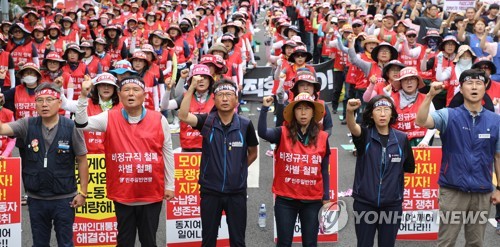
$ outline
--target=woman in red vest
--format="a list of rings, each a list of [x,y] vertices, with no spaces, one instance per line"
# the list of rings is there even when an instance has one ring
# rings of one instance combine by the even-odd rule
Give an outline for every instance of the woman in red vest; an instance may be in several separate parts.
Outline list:
[[[241,52],[241,48],[235,46],[238,42],[239,39],[230,33],[226,33],[221,37],[221,41],[226,48],[228,52],[228,57],[226,61],[227,66],[231,70],[225,76],[232,79],[235,78],[231,75],[235,73],[236,75],[235,81],[239,87],[239,92],[242,88],[243,78],[243,56]],[[232,67],[233,71],[231,71]]]
[[[63,56],[62,55],[63,59],[67,61],[67,64],[63,66],[62,71],[68,76],[63,76],[65,80],[64,81],[64,87],[66,91],[66,98],[76,100],[80,93],[81,89],[81,85],[84,80],[84,75],[89,75],[88,69],[86,64],[82,62],[83,56],[84,58],[84,53],[76,43],[71,43],[67,45],[67,46]]]
[[[133,56],[129,60],[133,68],[143,80],[144,82],[146,97],[144,101],[144,105],[147,109],[154,110],[159,110],[159,102],[158,83],[158,79],[155,75],[153,71],[150,70],[151,62],[147,60],[147,55],[143,52],[139,50],[139,51],[134,52]]]
[[[158,65],[161,72],[165,78],[167,78],[166,82],[169,83],[172,75],[172,64],[173,48],[176,46],[171,38],[161,30],[156,30],[149,34],[148,40],[148,44],[152,46],[154,55],[157,59],[155,60],[155,64]]]
[[[43,26],[39,25],[35,25],[31,34],[33,39],[33,43],[35,46],[40,57],[43,57],[45,54],[45,50],[50,47],[50,40],[45,37],[45,29]]]
[[[79,43],[80,39],[78,32],[78,30],[73,28],[74,21],[75,20],[68,16],[63,17],[63,18],[61,22],[62,26],[61,30],[64,40],[68,43]]]
[[[97,75],[102,73],[103,71],[102,67],[100,63],[99,58],[95,57],[95,49],[91,42],[92,41],[82,41],[80,47],[84,53],[82,60],[83,63],[86,64],[88,72],[91,77],[91,78],[95,78]]]
[[[117,25],[109,25],[104,29],[104,33],[105,39],[107,43],[106,49],[108,54],[110,54],[113,61],[118,61],[127,58],[129,53],[125,40],[126,38],[121,36],[122,30],[121,32],[121,28]]]
[[[450,103],[455,94],[459,91],[460,87],[459,79],[462,72],[472,68],[473,62],[477,57],[469,45],[461,45],[458,49],[457,55],[453,58],[452,63],[446,66],[445,61],[444,54],[440,53],[436,56],[436,60],[437,66],[435,67],[436,73],[436,80],[444,83],[446,87],[446,106],[449,106]]]
[[[13,59],[9,51],[4,50],[7,44],[7,40],[4,36],[4,35],[0,33],[0,71],[5,71],[6,74],[3,80],[0,84],[2,90],[7,90],[11,88],[14,88],[16,83],[15,82],[15,72],[14,67],[15,67]],[[10,85],[11,86],[6,86],[6,85]]]
[[[287,125],[281,127],[267,128],[267,112],[273,100],[272,96],[264,97],[258,125],[258,133],[260,137],[272,143],[276,143],[274,173],[272,191],[276,195],[274,211],[277,225],[277,246],[291,246],[293,238],[293,233],[297,216],[299,217],[301,223],[302,241],[303,246],[317,246],[317,241],[319,226],[318,213],[323,204],[329,202],[329,174],[328,170],[329,164],[330,148],[328,140],[328,133],[321,131],[319,121],[324,117],[324,105],[316,101],[307,93],[301,93],[285,108],[284,115]]]
[[[10,157],[11,153],[15,146],[16,140],[15,138],[11,138],[6,136],[1,135],[3,136],[0,136],[0,156],[3,157]],[[14,113],[10,110],[4,107],[3,107],[5,102],[3,94],[0,93],[0,122],[4,123],[13,122],[14,120]],[[0,68],[0,80],[4,80],[9,72],[8,71],[8,70],[2,68],[1,70]]]
[[[17,73],[17,77],[20,78],[21,84],[13,88],[3,92],[5,100],[6,107],[15,112],[15,116],[14,116],[16,120],[21,118],[28,117],[34,117],[38,116],[35,105],[35,89],[39,84],[41,80],[42,76],[39,69],[38,65],[31,63],[27,63],[21,67],[21,68]]]
[[[36,48],[32,42],[31,33],[25,28],[23,24],[19,23],[14,23],[9,30],[9,34],[11,38],[9,38],[6,49],[11,55],[14,61],[15,69],[17,71],[19,70],[21,65],[28,63],[33,63],[39,66],[38,53]],[[9,85],[3,85],[6,86],[11,86]]]
[[[102,67],[103,72],[105,72],[109,71],[112,64],[111,63],[111,54],[107,53],[105,49],[107,44],[104,38],[97,38],[94,42],[95,51],[95,55],[99,60]]]
[[[406,133],[411,146],[428,147],[429,142],[434,135],[436,131],[435,129],[431,130],[417,126],[415,123],[416,115],[420,106],[425,98],[425,94],[420,93],[418,89],[422,88],[426,85],[418,74],[418,70],[414,67],[408,67],[402,69],[399,73],[399,77],[394,84],[400,84],[395,87],[401,88],[396,92],[386,89],[386,94],[392,98],[398,115],[397,121],[391,127]],[[430,112],[434,112],[434,107],[431,102]]]
[[[116,83],[116,77],[109,73],[103,73],[96,76],[94,83],[94,87],[91,89],[87,109],[88,116],[93,116],[109,110],[118,109],[122,107],[118,97],[118,87]],[[104,133],[100,132],[88,132],[84,132],[87,149],[89,154],[105,154],[104,145]],[[76,112],[78,100],[68,100],[64,95],[61,97],[62,103],[61,108],[67,111]]]
[[[41,72],[42,76],[41,83],[50,83],[54,82],[57,78],[63,75],[63,72],[62,67],[66,64],[66,60],[62,59],[60,55],[56,52],[49,52],[45,58],[42,63],[42,68]]]
[[[60,28],[58,24],[52,23],[47,30],[48,34],[48,39],[50,40],[51,46],[49,50],[57,52],[61,57],[64,53],[64,49],[63,49],[66,45],[66,41],[62,37],[61,29]]]
[[[187,81],[188,85],[191,85],[191,80],[198,80],[194,93],[194,97],[192,97],[189,112],[193,114],[198,114],[209,113],[214,106],[214,98],[211,92],[212,86],[214,84],[214,80],[210,73],[210,70],[208,66],[204,64],[196,64],[192,70],[192,76]],[[202,137],[200,132],[184,122],[180,122],[180,144],[182,148],[182,152],[202,152]],[[174,99],[170,99],[170,92],[167,91],[161,102],[161,110],[178,110],[184,97],[185,93]]]

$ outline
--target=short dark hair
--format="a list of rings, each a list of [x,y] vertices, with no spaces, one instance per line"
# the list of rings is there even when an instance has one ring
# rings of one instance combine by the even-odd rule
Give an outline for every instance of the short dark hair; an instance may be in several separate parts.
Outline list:
[[[35,93],[37,93],[45,89],[50,89],[55,91],[59,93],[61,93],[61,89],[54,84],[50,83],[43,83],[39,85],[35,88]]]
[[[396,122],[398,115],[395,105],[392,99],[389,97],[385,95],[377,95],[368,102],[362,116],[363,117],[363,121],[362,125],[367,127],[371,127],[375,126],[375,122],[372,118],[372,114],[375,107],[374,106],[377,101],[381,100],[385,100],[391,103],[391,116],[390,120],[389,125],[390,126],[396,123]]]

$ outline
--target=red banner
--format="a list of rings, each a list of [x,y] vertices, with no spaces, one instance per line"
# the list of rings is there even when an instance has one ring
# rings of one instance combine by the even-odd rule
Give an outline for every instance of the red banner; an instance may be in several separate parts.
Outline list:
[[[330,165],[329,169],[330,179],[330,201],[334,203],[338,202],[338,148],[330,148],[331,152],[329,161]],[[329,243],[338,241],[338,233],[330,234],[323,234],[320,232],[318,236],[318,243]],[[301,227],[300,223],[297,218],[294,229],[294,234],[293,243],[302,243],[301,234]],[[277,234],[276,230],[277,228],[275,220],[274,221],[274,241],[277,242]]]
[[[201,157],[201,153],[174,153],[175,171],[175,181],[176,195],[175,199],[168,201],[166,205],[166,230],[167,245],[170,247],[180,246],[185,247],[197,247],[201,245],[201,230],[200,201],[199,186],[198,182]],[[226,222],[225,215],[223,215],[220,224],[218,235],[217,246],[229,246],[229,240],[228,227]]]
[[[0,246],[21,246],[21,211],[22,213],[21,204],[21,162],[20,158],[5,158],[0,161]]]
[[[403,215],[397,239],[402,240],[436,240],[438,236],[438,228],[439,206],[438,202],[439,190],[438,182],[442,153],[441,147],[430,147],[428,148],[414,148],[413,151],[415,162],[415,173],[411,174],[405,174],[405,182],[403,209]]]

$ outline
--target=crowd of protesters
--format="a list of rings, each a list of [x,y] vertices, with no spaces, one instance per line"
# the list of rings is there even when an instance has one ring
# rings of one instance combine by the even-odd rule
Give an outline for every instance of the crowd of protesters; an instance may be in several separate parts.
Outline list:
[[[328,201],[327,162],[316,163],[318,185],[307,189],[278,180],[288,178],[283,153],[315,154],[327,159],[329,142],[337,113],[340,124],[348,126],[357,150],[356,179],[353,197],[357,200],[355,210],[364,211],[401,210],[402,197],[389,198],[386,205],[380,203],[381,188],[386,193],[401,192],[403,183],[381,184],[390,175],[396,181],[402,181],[405,172],[414,172],[413,157],[407,147],[429,147],[438,133],[446,144],[439,184],[449,192],[470,192],[491,197],[494,202],[500,202],[499,186],[479,184],[491,180],[492,173],[500,174],[500,144],[498,131],[500,108],[500,54],[498,50],[500,33],[499,5],[476,1],[475,6],[459,11],[446,11],[444,1],[390,0],[326,0],[199,0],[87,1],[75,7],[43,0],[32,0],[0,25],[0,115],[2,123],[38,116],[36,87],[53,83],[60,91],[61,107],[58,114],[70,118],[85,104],[89,116],[123,109],[122,81],[139,85],[144,92],[144,110],[175,114],[169,128],[180,132],[180,146],[184,152],[202,152],[205,158],[220,165],[224,171],[200,182],[205,197],[226,198],[230,188],[238,192],[245,207],[246,177],[237,181],[241,186],[221,188],[212,183],[226,182],[225,144],[209,149],[215,129],[226,131],[233,130],[233,119],[245,126],[244,132],[254,133],[253,125],[245,118],[231,113],[239,111],[245,73],[257,64],[256,46],[260,44],[255,37],[260,24],[265,32],[265,59],[273,72],[272,97],[265,97],[262,111],[267,112],[274,103],[275,128],[267,128],[267,121],[259,119],[259,136],[278,145],[271,153],[280,165],[275,168],[276,179],[272,189],[278,194],[281,206],[275,208],[281,222],[287,222],[300,211],[283,213],[284,206],[318,208]],[[333,59],[333,97],[320,100],[321,86],[312,65]],[[258,142],[255,136],[243,132],[240,126],[238,138],[227,147],[246,147],[233,159],[252,164]],[[470,134],[469,146],[454,145],[452,136],[457,126],[467,125],[469,120],[452,121],[451,116],[462,117],[470,113],[473,123],[482,126]],[[85,142],[89,153],[105,153],[104,134],[97,132],[85,132]],[[375,229],[366,225],[357,225],[356,232],[361,245],[373,245]],[[382,233],[379,228],[379,244],[393,246],[398,227],[388,226]],[[15,146],[22,148],[22,141],[2,136],[1,156],[10,156]],[[461,162],[453,153],[477,151],[480,161],[463,157],[464,164],[448,169],[448,162]],[[481,163],[481,177],[470,180],[451,179],[448,173],[473,173]],[[457,236],[456,229],[440,228],[440,243],[454,243]],[[482,244],[484,225],[465,229],[476,234],[466,241]],[[238,225],[238,232],[231,235],[235,245],[244,245],[244,225]],[[290,227],[278,233],[279,243],[290,245]],[[209,225],[213,234],[203,233],[207,246],[213,244],[217,226]],[[362,178],[365,171],[383,174],[369,184]],[[384,161],[374,170],[366,166],[376,159]],[[314,232],[305,232],[312,247],[316,242]],[[399,170],[385,172],[389,164],[400,164]],[[500,234],[500,210],[497,205],[497,233]],[[208,153],[213,152],[225,152],[218,160]],[[482,154],[473,148],[490,145]],[[82,88],[90,79],[95,88]],[[370,192],[378,187],[379,201]],[[317,228],[317,220],[304,224]],[[314,167],[307,162],[297,162],[300,166]],[[311,145],[321,145],[321,150],[312,150]],[[482,123],[480,116],[488,121],[492,126]],[[462,210],[478,210],[470,206]],[[224,140],[222,134],[215,142]],[[214,204],[205,202],[205,208]]]

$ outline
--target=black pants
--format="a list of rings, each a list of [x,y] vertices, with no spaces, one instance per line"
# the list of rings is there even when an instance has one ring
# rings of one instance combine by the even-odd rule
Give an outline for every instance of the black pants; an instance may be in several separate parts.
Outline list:
[[[234,194],[214,194],[201,191],[200,195],[201,199],[200,203],[202,227],[202,247],[215,247],[223,210],[226,214],[226,221],[228,225],[230,242],[231,247],[245,247],[245,236],[247,217],[247,200],[246,193]]]
[[[333,77],[334,75],[333,82],[333,90],[332,107],[332,111],[336,112],[339,104],[339,101],[343,85],[345,81],[345,73],[342,71],[334,71]]]
[[[117,242],[117,247],[135,247],[136,232],[138,233],[140,242],[142,247],[156,247],[156,234],[158,229],[159,217],[162,207],[163,201],[146,205],[134,206],[130,206],[119,203],[115,201],[114,203],[117,220],[118,233]]]
[[[378,232],[378,246],[390,247],[395,245],[396,238],[401,221],[402,209],[402,205],[391,207],[376,207],[354,200],[353,206],[353,210],[355,214],[355,229],[357,240],[357,247],[369,247],[374,245],[374,237],[377,230]],[[381,216],[384,212],[387,215],[392,215],[389,219],[390,222],[386,222]]]

